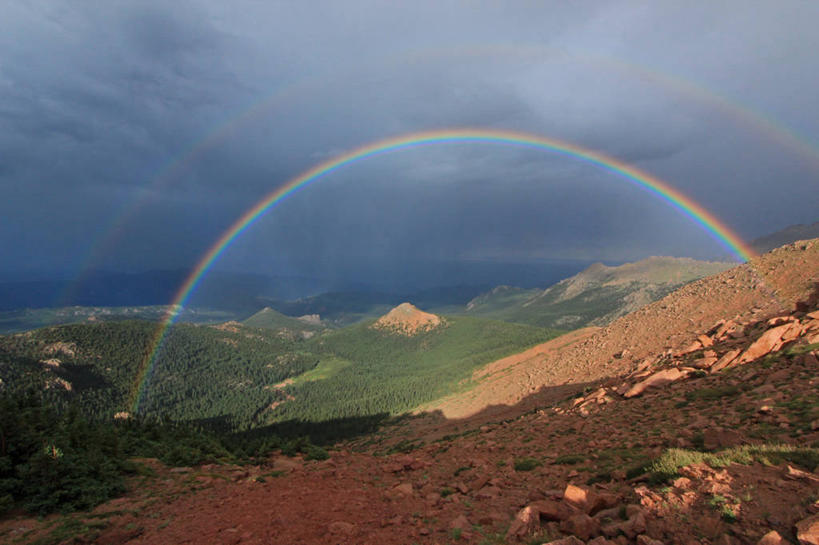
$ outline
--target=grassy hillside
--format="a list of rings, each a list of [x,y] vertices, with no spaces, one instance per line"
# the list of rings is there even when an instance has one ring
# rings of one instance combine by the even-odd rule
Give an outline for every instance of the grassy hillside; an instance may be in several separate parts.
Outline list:
[[[316,368],[282,389],[283,399],[290,398],[275,409],[276,419],[303,418],[315,420],[383,413],[399,413],[462,388],[466,388],[472,371],[484,364],[556,336],[556,332],[538,328],[471,317],[447,317],[443,326],[411,336],[372,328],[370,321],[326,334],[310,343],[321,361]]]
[[[544,290],[528,290],[505,286],[498,287],[470,301],[465,311],[468,315],[483,316],[512,322],[565,329],[582,327],[588,325],[603,325],[662,297],[688,282],[723,271],[731,267],[731,263],[699,261],[687,258],[652,257],[648,259],[615,267],[608,267],[602,264],[595,264],[580,273]]]

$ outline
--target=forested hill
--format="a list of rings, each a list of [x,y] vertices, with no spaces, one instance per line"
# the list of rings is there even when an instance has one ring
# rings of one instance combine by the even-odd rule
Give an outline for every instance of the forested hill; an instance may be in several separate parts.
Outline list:
[[[139,408],[141,414],[179,421],[209,421],[240,430],[290,419],[318,421],[331,418],[402,412],[451,392],[480,365],[546,340],[555,334],[543,329],[476,318],[446,318],[446,326],[411,338],[369,328],[369,322],[336,331],[317,332],[311,339],[288,331],[255,328],[232,322],[214,326],[179,324],[170,329],[149,375],[149,382]],[[76,402],[86,415],[107,420],[130,407],[137,385],[139,373],[153,347],[158,325],[144,320],[58,326],[0,337],[0,390],[10,392],[34,388],[58,403]]]
[[[202,326],[183,324],[173,327],[167,336],[152,371],[140,412],[178,420],[196,420],[228,417],[240,426],[246,426],[260,406],[270,402],[273,397],[267,387],[315,366],[316,358],[299,350],[299,342],[271,331],[235,326]],[[110,418],[117,412],[130,410],[129,403],[137,386],[138,373],[152,347],[158,324],[143,320],[94,324],[81,324],[47,328],[21,334],[0,337],[0,376],[6,389],[18,390],[30,387],[47,390],[49,395],[57,400],[74,400],[88,415]]]

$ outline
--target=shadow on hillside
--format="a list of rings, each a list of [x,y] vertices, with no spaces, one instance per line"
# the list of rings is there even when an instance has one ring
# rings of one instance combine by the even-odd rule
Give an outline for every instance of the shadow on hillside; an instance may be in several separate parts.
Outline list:
[[[543,386],[514,404],[502,404],[488,405],[476,413],[461,418],[447,417],[442,410],[436,410],[402,416],[384,424],[400,425],[406,433],[399,434],[398,440],[422,439],[427,440],[434,440],[447,435],[463,433],[488,423],[512,420],[522,415],[531,413],[551,407],[560,402],[579,396],[585,391],[592,391],[608,380],[599,380],[591,382],[582,382],[553,386]]]
[[[375,432],[383,425],[394,419],[387,413],[380,413],[372,415],[340,418],[317,422],[298,420],[289,420],[255,428],[234,434],[239,438],[252,440],[274,435],[285,439],[289,438],[308,437],[311,442],[318,444],[329,444],[343,440],[350,439]]]

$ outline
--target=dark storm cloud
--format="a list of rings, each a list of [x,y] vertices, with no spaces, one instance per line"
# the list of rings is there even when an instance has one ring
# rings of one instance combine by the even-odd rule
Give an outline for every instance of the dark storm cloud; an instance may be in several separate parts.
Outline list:
[[[790,223],[816,221],[819,149],[798,153],[764,124],[767,116],[811,142],[819,142],[817,3],[798,1],[770,3],[725,2],[711,3],[634,2],[481,4],[456,2],[219,2],[195,0],[172,2],[6,2],[0,9],[0,216],[4,219],[0,240],[8,270],[37,267],[74,272],[88,264],[132,270],[190,265],[235,218],[270,191],[316,163],[375,140],[408,132],[463,126],[527,131],[578,144],[634,165],[675,185],[750,239]],[[225,256],[222,267],[261,270],[318,259],[328,267],[355,259],[374,264],[421,258],[518,259],[561,257],[624,260],[657,253],[727,258],[720,246],[666,204],[597,167],[557,154],[489,144],[446,144],[384,155],[343,169],[299,193],[256,224]]]

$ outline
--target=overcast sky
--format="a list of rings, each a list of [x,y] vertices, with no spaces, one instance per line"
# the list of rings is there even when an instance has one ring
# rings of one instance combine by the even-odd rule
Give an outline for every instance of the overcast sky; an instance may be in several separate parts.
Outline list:
[[[5,1],[0,6],[0,273],[51,271],[72,275],[88,267],[130,271],[191,267],[235,219],[272,189],[321,161],[372,141],[409,132],[455,126],[525,131],[570,142],[615,157],[664,180],[697,201],[748,240],[791,224],[819,221],[819,2],[812,0],[674,2],[654,1],[411,2],[135,1]],[[726,259],[732,257],[704,231],[662,201],[591,165],[547,152],[484,144],[445,144],[385,155],[346,168],[299,192],[256,224],[217,263],[218,269],[308,274],[319,263],[326,268],[444,259],[515,261],[573,258],[625,261],[657,254]]]

